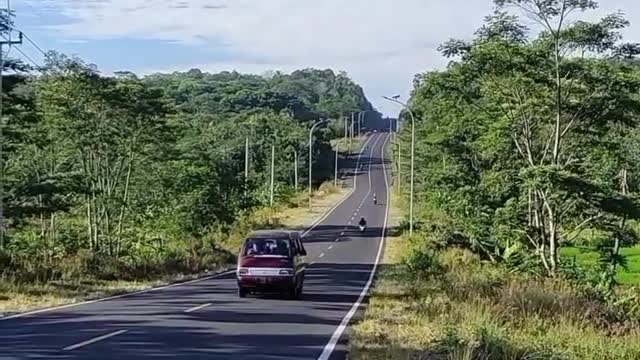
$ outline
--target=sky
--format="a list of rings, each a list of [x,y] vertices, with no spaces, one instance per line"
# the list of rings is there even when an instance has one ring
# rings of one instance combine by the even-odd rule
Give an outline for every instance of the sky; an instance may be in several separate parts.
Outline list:
[[[387,116],[397,116],[399,108],[381,97],[399,95],[405,100],[410,95],[414,74],[446,67],[448,61],[437,52],[437,46],[451,37],[469,39],[494,7],[490,0],[0,0],[0,7],[7,1],[16,12],[16,28],[24,32],[44,50],[52,49],[77,56],[97,65],[104,74],[125,70],[140,74],[181,71],[197,68],[211,72],[236,70],[242,72],[261,74],[269,70],[289,71],[309,67],[344,70],[363,87],[367,96],[377,109]],[[603,0],[599,9],[584,16],[594,19],[621,9],[632,23],[624,32],[625,40],[640,42],[640,0]],[[37,63],[43,64],[43,56],[32,45],[26,44],[20,48]]]

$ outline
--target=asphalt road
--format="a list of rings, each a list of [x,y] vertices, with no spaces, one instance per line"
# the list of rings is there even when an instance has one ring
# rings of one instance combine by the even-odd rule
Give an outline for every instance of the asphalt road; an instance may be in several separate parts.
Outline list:
[[[361,312],[374,271],[383,249],[383,233],[386,226],[388,175],[383,153],[388,140],[388,133],[374,133],[369,139],[359,158],[364,169],[354,175],[354,191],[303,237],[309,261],[302,300],[290,300],[274,297],[252,297],[241,299],[237,296],[235,274],[227,274],[125,296],[0,319],[0,359],[267,359],[341,359],[345,357],[349,322]],[[367,219],[368,229],[362,234],[356,224],[362,215]],[[374,205],[372,199],[373,193],[377,194],[378,204]]]

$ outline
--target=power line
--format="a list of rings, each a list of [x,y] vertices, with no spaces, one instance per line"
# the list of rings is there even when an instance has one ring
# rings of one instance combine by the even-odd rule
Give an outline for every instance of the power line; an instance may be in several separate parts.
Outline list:
[[[49,55],[40,47],[25,33],[19,30],[15,30],[23,34],[24,39],[25,39],[31,44],[46,57],[49,57]]]
[[[28,60],[33,64],[35,65],[38,70],[42,69],[42,66],[40,65],[19,48],[15,46],[15,50],[19,52],[22,56]]]
[[[13,44],[9,44],[10,49],[16,48],[14,49],[19,52],[22,56],[36,66],[37,69],[41,69],[43,67],[37,63],[37,62],[23,51],[20,48],[11,46]],[[1,37],[8,41],[11,41],[4,35],[0,34]],[[4,62],[3,60],[2,66],[4,66]]]

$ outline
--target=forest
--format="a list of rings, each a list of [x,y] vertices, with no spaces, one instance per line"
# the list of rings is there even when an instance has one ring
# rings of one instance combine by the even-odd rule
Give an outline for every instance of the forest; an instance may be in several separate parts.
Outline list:
[[[305,189],[308,160],[308,135],[311,125],[321,119],[334,119],[314,132],[313,177],[314,187],[333,176],[333,153],[330,140],[344,136],[343,119],[359,111],[364,113],[365,123],[379,121],[381,116],[366,99],[362,89],[344,73],[330,70],[304,69],[287,74],[272,72],[261,75],[247,75],[234,72],[208,73],[197,70],[139,77],[132,72],[117,72],[112,76],[102,75],[96,67],[77,58],[50,51],[43,68],[34,69],[13,58],[5,63],[3,84],[2,193],[4,225],[0,240],[0,271],[3,279],[13,282],[77,281],[81,279],[146,279],[165,274],[194,273],[232,262],[234,254],[220,247],[228,233],[255,210],[272,206],[270,195],[271,153],[274,148],[274,202],[283,203]],[[245,154],[250,160],[245,170]]]

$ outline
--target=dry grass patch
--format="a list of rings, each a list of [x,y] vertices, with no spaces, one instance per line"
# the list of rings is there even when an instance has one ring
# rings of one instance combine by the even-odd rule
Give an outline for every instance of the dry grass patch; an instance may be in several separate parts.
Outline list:
[[[383,272],[371,299],[363,322],[355,326],[351,341],[351,359],[408,359],[529,360],[533,359],[556,360],[628,360],[640,358],[640,324],[632,319],[622,319],[604,304],[583,294],[571,284],[560,280],[531,278],[514,274],[488,263],[484,263],[468,250],[451,249],[434,254],[434,264],[438,264],[439,273],[417,276],[405,272],[402,263],[391,263]],[[388,246],[403,246],[401,241]]]
[[[93,299],[133,292],[167,284],[171,282],[188,280],[197,277],[180,275],[160,280],[138,281],[112,281],[88,280],[71,283],[53,282],[45,283],[15,284],[5,281],[0,281],[0,315],[5,315],[37,309],[51,307]]]
[[[346,140],[343,138],[335,139],[330,141],[333,149],[342,152],[349,151],[349,139]],[[359,149],[361,149],[364,144],[367,140],[367,136],[355,136],[351,142],[351,152],[355,152]]]
[[[310,209],[308,206],[308,199],[305,193],[293,206],[279,210],[276,215],[278,220],[284,227],[294,229],[302,229],[308,227],[316,221],[352,191],[350,188],[335,187],[332,183],[325,183],[312,195],[312,205]]]

